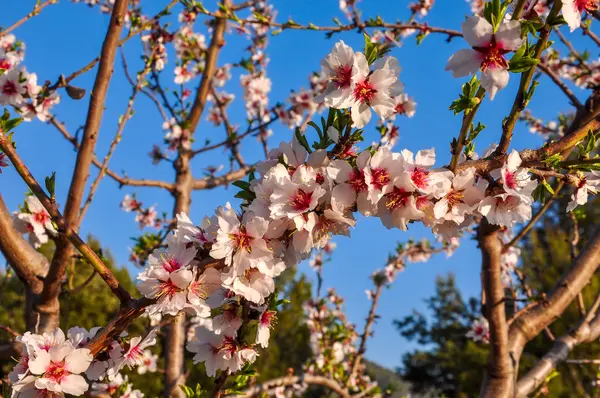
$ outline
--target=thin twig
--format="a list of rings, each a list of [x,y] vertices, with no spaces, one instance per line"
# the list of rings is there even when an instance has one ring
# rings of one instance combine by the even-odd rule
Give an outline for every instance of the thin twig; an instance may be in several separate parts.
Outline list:
[[[34,7],[33,11],[32,11],[19,20],[9,27],[0,31],[0,37],[2,37],[9,33],[33,17],[39,14],[46,6],[57,3],[58,0],[48,0],[43,3],[38,5],[37,2]]]

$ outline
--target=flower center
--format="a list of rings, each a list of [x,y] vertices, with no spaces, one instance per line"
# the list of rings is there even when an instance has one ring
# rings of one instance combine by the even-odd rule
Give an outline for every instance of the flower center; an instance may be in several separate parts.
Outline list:
[[[2,88],[2,92],[6,95],[13,95],[17,94],[17,88],[16,84],[12,81],[9,80],[5,82]]]
[[[474,50],[478,52],[483,55],[483,59],[480,67],[481,71],[485,71],[489,68],[496,69],[504,69],[508,68],[508,61],[504,58],[504,54],[510,52],[502,48],[502,46],[497,44],[495,38],[493,38],[487,47],[474,47]]]
[[[397,104],[394,109],[395,109],[396,113],[402,115],[406,113],[406,111],[404,103],[401,102]]]
[[[349,180],[347,181],[352,187],[354,191],[358,193],[359,192],[365,191],[367,190],[367,186],[365,180],[364,172],[360,170],[355,169],[351,172]]]
[[[137,346],[132,347],[126,355],[126,358],[132,360],[137,363],[143,361],[143,352],[139,345],[135,345]]]
[[[452,208],[457,205],[463,202],[464,196],[465,196],[464,191],[465,190],[451,190],[446,197],[449,207]]]
[[[40,224],[44,224],[49,221],[50,218],[48,214],[44,211],[39,211],[41,212],[34,213],[33,216],[34,220],[38,223]]]
[[[64,361],[57,363],[51,361],[51,362],[45,373],[44,377],[60,383],[61,379],[70,373],[65,369],[65,365]]]
[[[177,293],[181,291],[182,290],[169,279],[168,281],[159,283],[159,288],[160,292],[157,297],[157,298],[164,297],[162,296],[172,297]]]
[[[265,326],[271,328],[272,328],[276,319],[276,312],[267,310],[261,315],[260,322],[261,326]]]
[[[249,252],[251,251],[251,245],[253,238],[247,234],[245,228],[241,227],[238,233],[232,234],[229,235],[230,239],[234,242],[236,248],[240,250],[245,250]]]
[[[508,188],[513,189],[519,188],[518,187],[518,182],[514,172],[507,172],[504,177],[504,182]]]
[[[429,171],[426,170],[421,168],[415,167],[411,175],[411,178],[413,182],[418,188],[423,189],[427,188],[429,185]]]
[[[9,70],[12,66],[10,62],[6,59],[1,59],[0,62],[0,69]]]
[[[161,255],[161,256],[163,260],[163,267],[167,272],[171,273],[176,271],[180,269],[182,265],[178,260],[178,259],[171,255],[167,254],[168,255]]]
[[[352,66],[348,65],[341,65],[336,69],[336,73],[332,80],[333,80],[339,90],[341,88],[346,88],[350,86],[351,82]]]
[[[390,182],[389,172],[384,168],[376,168],[371,170],[371,185],[373,185],[375,189],[380,190]]]
[[[593,11],[598,10],[599,6],[598,5],[598,1],[596,0],[575,0],[574,4],[578,12],[581,13],[584,11]]]
[[[306,192],[302,189],[298,189],[295,194],[290,200],[290,204],[294,210],[299,211],[305,211],[309,209],[311,204],[312,198],[312,192]]]
[[[392,211],[401,208],[405,207],[409,204],[409,199],[412,195],[412,193],[408,192],[401,188],[394,187],[393,191],[386,195],[386,202],[385,204],[388,209]]]
[[[353,95],[354,98],[357,102],[366,103],[370,102],[377,92],[373,87],[368,80],[364,81],[356,84],[356,87],[354,88]]]

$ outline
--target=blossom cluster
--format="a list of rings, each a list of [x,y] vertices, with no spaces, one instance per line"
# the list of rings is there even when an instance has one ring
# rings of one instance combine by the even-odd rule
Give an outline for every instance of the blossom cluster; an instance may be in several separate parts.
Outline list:
[[[139,225],[140,229],[147,228],[160,228],[164,220],[159,217],[154,205],[144,209],[142,202],[138,201],[134,195],[132,196],[127,194],[122,201],[120,206],[123,211],[130,212],[135,212],[136,214],[135,220]]]
[[[28,234],[29,241],[36,249],[48,242],[48,238],[56,233],[56,228],[52,221],[48,212],[37,198],[33,195],[28,195],[25,200],[24,205],[19,212],[15,212],[13,218],[13,223],[19,232],[24,234]]]
[[[21,345],[21,355],[18,363],[9,375],[13,390],[13,397],[61,396],[65,394],[80,396],[90,389],[90,382],[109,378],[106,383],[92,383],[92,395],[101,391],[113,393],[127,381],[119,372],[122,368],[140,366],[146,371],[156,371],[155,357],[146,348],[156,343],[156,330],[152,330],[146,337],[136,337],[129,339],[124,336],[110,342],[107,348],[94,358],[86,345],[99,332],[100,326],[89,330],[75,327],[68,330],[66,335],[60,328],[51,333],[39,335],[28,332],[16,338]],[[139,398],[144,395],[129,385],[123,389],[126,393],[118,396],[124,398]]]
[[[61,100],[55,90],[49,89],[47,85],[39,86],[37,82],[37,75],[34,73],[29,73],[21,64],[24,59],[25,53],[25,44],[17,40],[14,35],[10,34],[0,37],[0,105],[15,107],[22,116],[25,121],[30,121],[37,117],[40,121],[47,121],[50,117],[50,109]]]

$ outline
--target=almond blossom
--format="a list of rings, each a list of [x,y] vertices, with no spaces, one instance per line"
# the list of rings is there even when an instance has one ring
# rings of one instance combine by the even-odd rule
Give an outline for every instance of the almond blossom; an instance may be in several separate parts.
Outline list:
[[[590,193],[595,195],[600,192],[600,172],[596,171],[592,171],[584,174],[582,179],[580,177],[579,184],[576,188],[574,193],[571,195],[571,199],[568,204],[566,210],[568,212],[572,211],[578,206],[586,204]]]
[[[583,12],[590,12],[595,11],[599,9],[599,4],[598,0],[562,0],[562,12],[563,16],[569,27],[572,32],[580,26]]]
[[[523,43],[521,36],[521,26],[519,21],[503,21],[495,32],[492,26],[484,17],[474,16],[467,19],[462,25],[462,30],[466,41],[473,48],[460,50],[450,57],[445,69],[453,71],[453,77],[464,77],[475,73],[480,69],[482,73],[481,84],[487,91],[492,101],[496,93],[507,85],[509,80],[508,63],[504,55],[518,49]]]
[[[489,324],[486,318],[480,317],[471,323],[471,328],[466,335],[466,337],[471,339],[476,342],[489,343]]]

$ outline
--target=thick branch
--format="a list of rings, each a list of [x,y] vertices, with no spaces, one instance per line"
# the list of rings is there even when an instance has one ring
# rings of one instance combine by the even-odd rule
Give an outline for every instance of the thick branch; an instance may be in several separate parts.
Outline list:
[[[551,350],[524,376],[519,381],[517,385],[517,397],[524,397],[530,394],[543,384],[548,376],[558,365],[566,360],[576,345],[592,342],[596,340],[600,337],[600,314],[596,313],[600,303],[600,295],[598,295],[587,316],[581,320],[577,326],[567,335],[561,337],[555,341]]]
[[[501,257],[503,249],[503,245],[498,235],[498,227],[491,225],[484,220],[480,225],[479,236],[479,243],[482,255],[483,288],[485,292],[485,311],[490,327],[490,352],[488,362],[488,372],[481,396],[493,398],[512,397],[512,387],[514,371],[508,352],[508,325],[505,310],[504,290],[501,273]]]
[[[589,281],[596,271],[600,263],[600,228],[598,228],[593,235],[587,245],[575,261],[569,271],[560,279],[555,287],[545,300],[532,306],[524,311],[512,322],[509,332],[509,348],[514,360],[517,361],[521,354],[526,343],[532,339],[561,315]]]
[[[65,218],[58,209],[54,200],[47,195],[22,161],[11,144],[7,140],[5,136],[0,134],[0,147],[10,160],[15,169],[44,207],[48,212],[58,228],[59,237],[66,239],[72,243],[93,267],[103,279],[117,297],[123,302],[128,302],[131,298],[129,294],[119,283],[114,275],[96,254],[79,236],[67,223]]]

